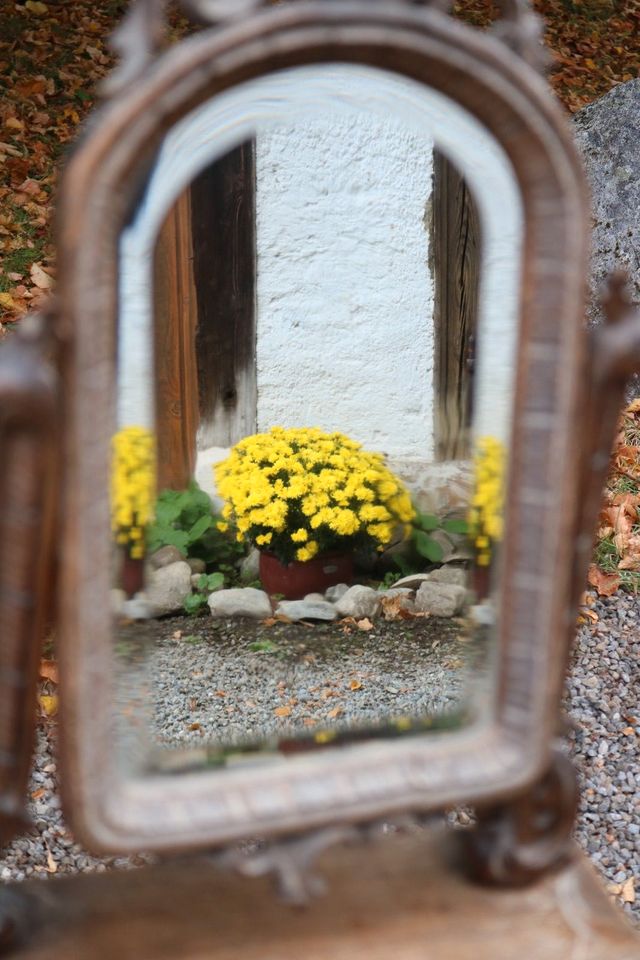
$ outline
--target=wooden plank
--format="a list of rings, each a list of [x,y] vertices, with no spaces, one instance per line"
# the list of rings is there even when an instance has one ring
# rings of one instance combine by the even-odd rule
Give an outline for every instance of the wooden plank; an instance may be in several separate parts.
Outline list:
[[[480,262],[480,223],[475,203],[460,173],[440,152],[434,150],[434,165],[432,262],[434,267],[435,295],[434,323],[436,344],[434,421],[437,457],[441,460],[465,458],[469,456],[469,428],[471,416],[474,342],[477,318]]]
[[[191,235],[191,209],[189,193],[185,192],[176,202],[160,232],[156,246],[154,296],[155,318],[156,416],[158,440],[158,488],[183,489],[189,482],[195,466],[196,434],[199,418],[195,331],[197,323],[197,306],[193,274],[193,257]]]
[[[256,279],[255,200],[255,145],[251,140],[221,158],[198,177],[191,186],[191,200],[194,271],[198,319],[196,342],[200,421],[197,447],[230,446],[246,435],[254,432],[256,424],[255,299]]]

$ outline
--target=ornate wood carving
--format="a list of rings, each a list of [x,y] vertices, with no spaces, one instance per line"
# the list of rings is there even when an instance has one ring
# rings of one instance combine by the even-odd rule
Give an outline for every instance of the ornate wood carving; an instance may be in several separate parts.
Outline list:
[[[512,886],[524,886],[534,882],[547,872],[564,866],[573,854],[571,839],[577,807],[578,795],[575,770],[567,757],[558,751],[554,753],[550,766],[538,782],[514,799],[478,809],[475,827],[459,833],[464,855],[464,867],[474,879],[488,885]]]
[[[128,14],[113,34],[111,44],[112,48],[120,57],[120,64],[103,83],[100,90],[104,96],[112,96],[126,91],[128,85],[142,74],[153,60],[161,48],[165,30],[165,11],[169,0],[132,0]],[[493,34],[533,68],[539,70],[545,69],[549,59],[542,43],[542,19],[530,8],[530,0],[498,0],[504,17],[492,27]],[[280,6],[283,0],[178,0],[179,6],[194,23],[207,26],[218,26],[245,18],[265,7]],[[454,0],[386,0],[389,5],[396,4],[428,9],[437,13],[450,14]]]

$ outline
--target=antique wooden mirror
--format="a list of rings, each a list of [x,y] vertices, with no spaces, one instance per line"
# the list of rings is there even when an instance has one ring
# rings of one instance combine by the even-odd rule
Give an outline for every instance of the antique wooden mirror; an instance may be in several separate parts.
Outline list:
[[[106,85],[104,100],[67,163],[58,206],[60,277],[55,309],[14,351],[26,374],[4,390],[5,482],[16,502],[28,495],[13,474],[29,475],[35,507],[52,518],[51,490],[52,452],[31,466],[28,453],[51,442],[43,421],[61,424],[57,627],[61,678],[61,776],[67,815],[85,845],[108,853],[226,850],[246,838],[259,838],[257,860],[236,855],[247,873],[269,867],[300,878],[299,859],[371,822],[471,805],[476,824],[464,833],[463,865],[478,879],[497,884],[529,884],[567,862],[575,799],[574,776],[556,740],[567,652],[617,409],[640,340],[618,281],[607,303],[611,320],[592,352],[583,323],[589,220],[584,178],[563,119],[539,73],[541,48],[536,18],[520,0],[508,0],[495,30],[482,34],[449,18],[447,1],[301,0],[289,3],[182,0],[180,7],[202,28],[162,51],[162,0],[137,0],[115,37],[123,60]],[[450,517],[449,530],[461,531],[480,492],[477,464],[494,455],[493,533],[443,553],[440,543],[420,584],[445,582],[455,608],[446,615],[410,596],[412,633],[394,634],[384,662],[394,681],[384,686],[382,667],[357,660],[382,640],[366,616],[336,608],[344,624],[306,641],[294,615],[281,617],[281,657],[264,658],[255,620],[276,622],[271,607],[250,621],[220,614],[233,639],[209,634],[213,659],[193,657],[183,637],[200,629],[157,604],[148,528],[127,541],[113,516],[114,457],[130,464],[127,442],[144,449],[145,467],[130,467],[131,494],[152,501],[165,490],[184,491],[194,475],[215,506],[214,466],[238,440],[276,428],[316,428],[313,444],[347,434],[388,461],[421,510]],[[14,698],[10,724],[32,709],[34,628],[13,618],[7,648],[29,694]],[[7,793],[12,833],[21,808],[25,750],[4,732],[6,756],[22,770]],[[330,675],[358,694],[358,707],[326,707],[321,724],[312,716],[315,700],[334,697]],[[207,699],[206,720],[168,722],[165,700],[177,692],[196,709]],[[205,561],[186,571],[188,593],[206,578]],[[50,572],[51,538],[42,536],[41,576]],[[305,893],[304,876],[287,887],[294,896]],[[358,853],[365,872],[378,854]],[[45,410],[35,427],[34,397]],[[59,374],[57,392],[46,371]]]

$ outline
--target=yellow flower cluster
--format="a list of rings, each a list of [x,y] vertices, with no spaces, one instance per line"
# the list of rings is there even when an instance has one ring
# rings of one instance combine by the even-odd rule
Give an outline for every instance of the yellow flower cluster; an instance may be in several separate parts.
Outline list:
[[[471,504],[469,516],[469,529],[476,548],[476,561],[479,566],[488,566],[491,561],[492,544],[501,540],[503,533],[503,504],[504,494],[505,452],[503,444],[494,437],[486,436],[478,439],[475,457],[475,471],[474,494]]]
[[[155,440],[152,432],[145,428],[131,425],[120,430],[112,437],[111,500],[112,529],[117,543],[127,548],[131,557],[141,559],[144,555],[144,531],[153,518],[156,493],[156,459]]]
[[[237,527],[239,540],[246,540],[271,551],[283,562],[311,560],[316,554],[347,546],[372,544],[380,549],[391,540],[395,526],[408,523],[415,517],[410,495],[402,483],[386,468],[383,455],[364,451],[360,444],[339,433],[327,433],[317,428],[275,428],[268,432],[248,437],[236,444],[228,458],[214,467],[217,490],[226,502],[222,512],[225,519],[233,519]]]

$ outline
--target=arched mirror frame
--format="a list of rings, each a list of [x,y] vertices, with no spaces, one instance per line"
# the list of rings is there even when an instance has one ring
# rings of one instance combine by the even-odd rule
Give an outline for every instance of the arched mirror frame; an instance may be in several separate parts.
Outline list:
[[[304,2],[265,9],[190,37],[147,66],[97,114],[68,164],[59,203],[60,282],[59,327],[63,335],[64,420],[66,431],[63,535],[59,617],[63,738],[62,774],[68,814],[78,835],[93,848],[116,851],[175,849],[226,843],[248,834],[266,836],[309,829],[337,821],[362,821],[402,810],[439,808],[460,802],[481,803],[507,797],[533,783],[548,766],[557,720],[568,625],[573,619],[571,579],[578,506],[576,416],[586,390],[579,376],[584,360],[583,300],[588,222],[583,177],[562,118],[542,79],[502,42],[454,22],[436,10],[397,2]],[[130,779],[118,767],[111,731],[111,630],[109,604],[109,449],[114,428],[118,237],[162,136],[173,123],[210,96],[268,72],[310,63],[338,61],[375,66],[429,85],[475,115],[509,155],[522,194],[525,220],[517,376],[499,615],[499,683],[493,720],[459,732],[366,743],[306,755],[261,768]]]

